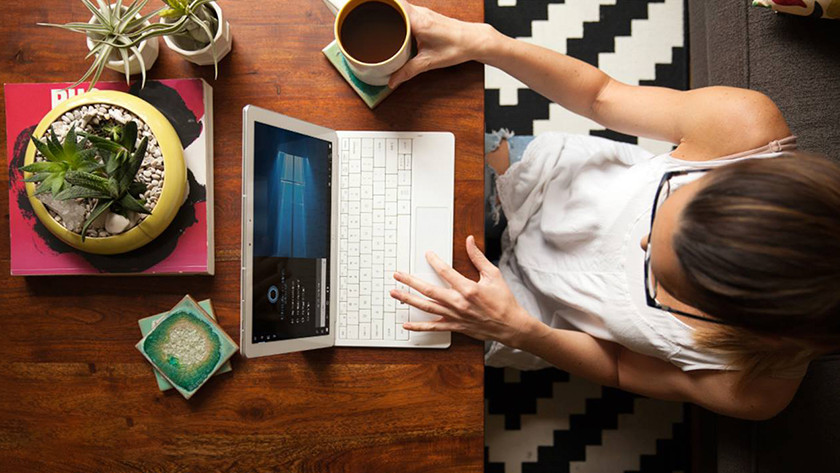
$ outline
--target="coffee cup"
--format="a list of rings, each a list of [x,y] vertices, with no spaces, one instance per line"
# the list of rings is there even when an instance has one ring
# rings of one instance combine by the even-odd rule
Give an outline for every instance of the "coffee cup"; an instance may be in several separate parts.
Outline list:
[[[373,86],[382,86],[387,84],[391,75],[405,64],[409,59],[411,51],[411,29],[407,14],[402,5],[397,0],[349,0],[339,11],[335,18],[334,31],[337,44],[351,71],[360,80]]]

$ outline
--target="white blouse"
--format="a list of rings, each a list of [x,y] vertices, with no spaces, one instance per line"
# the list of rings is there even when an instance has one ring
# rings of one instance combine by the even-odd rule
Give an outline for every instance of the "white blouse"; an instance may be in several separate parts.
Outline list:
[[[721,166],[743,159],[771,158],[796,147],[795,137],[788,137],[758,149],[709,161],[684,161],[667,154],[655,156],[637,146],[596,137],[544,132],[527,147],[522,160],[497,179],[499,196],[508,224],[504,239],[500,269],[519,303],[533,316],[553,327],[582,331],[597,338],[618,343],[636,352],[668,361],[685,371],[703,369],[732,370],[724,356],[696,347],[692,336],[694,329],[669,313],[646,306],[644,286],[644,254],[639,242],[649,232],[653,198],[663,173],[672,170]],[[485,358],[488,365],[535,369],[551,365],[534,355],[493,342],[489,344]]]

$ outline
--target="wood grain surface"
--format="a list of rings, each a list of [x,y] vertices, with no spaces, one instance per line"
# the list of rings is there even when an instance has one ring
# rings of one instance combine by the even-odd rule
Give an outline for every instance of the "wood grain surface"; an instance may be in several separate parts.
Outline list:
[[[332,39],[332,15],[320,0],[222,1],[234,38],[233,50],[220,64],[220,77],[214,81],[212,67],[193,66],[162,46],[150,78],[203,77],[214,87],[216,277],[10,277],[8,174],[2,173],[0,244],[0,472],[323,472],[478,472],[483,468],[483,355],[481,343],[456,334],[449,350],[329,349],[248,360],[235,356],[232,373],[213,378],[188,402],[175,392],[158,392],[150,367],[133,346],[141,338],[136,319],[169,309],[185,294],[212,299],[222,327],[237,340],[240,250],[241,108],[250,103],[335,129],[452,131],[456,136],[455,267],[475,278],[462,244],[469,233],[483,241],[483,68],[474,63],[428,73],[404,85],[374,111],[369,110],[330,66],[319,50]],[[39,22],[85,21],[90,17],[81,2],[64,0],[11,0],[3,3],[4,21],[0,22],[0,79],[3,83],[73,81],[87,69],[85,42],[79,34],[34,25]],[[483,21],[482,1],[417,0],[421,4],[463,20]],[[6,150],[5,115],[0,115],[1,149]],[[108,70],[102,80],[120,80],[121,75]]]

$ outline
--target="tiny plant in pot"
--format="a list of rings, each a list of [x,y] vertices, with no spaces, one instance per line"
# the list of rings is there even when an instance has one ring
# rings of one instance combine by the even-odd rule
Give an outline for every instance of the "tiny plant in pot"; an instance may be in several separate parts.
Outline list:
[[[101,254],[115,254],[130,251],[146,244],[162,233],[175,217],[183,202],[187,187],[186,170],[180,139],[172,126],[162,114],[149,104],[135,96],[115,91],[92,91],[64,101],[48,113],[35,129],[22,168],[30,203],[41,223],[60,240],[80,250]]]
[[[163,0],[167,7],[160,11],[161,22],[159,24],[164,36],[164,41],[168,47],[189,61],[199,65],[214,65],[216,76],[218,76],[218,62],[231,50],[232,42],[229,23],[224,19],[223,11],[216,1],[206,0]]]
[[[91,0],[81,0],[93,15],[89,22],[74,22],[63,24],[38,23],[43,26],[53,26],[85,34],[90,52],[87,57],[94,56],[94,61],[84,75],[70,87],[74,87],[91,77],[90,89],[94,87],[106,66],[125,74],[127,82],[132,74],[141,73],[143,85],[146,78],[146,72],[154,63],[158,56],[159,46],[156,37],[161,35],[154,30],[150,21],[160,10],[143,15],[139,14],[149,0],[135,0],[126,6],[119,0],[114,5],[103,0],[96,0],[98,5],[94,5]]]

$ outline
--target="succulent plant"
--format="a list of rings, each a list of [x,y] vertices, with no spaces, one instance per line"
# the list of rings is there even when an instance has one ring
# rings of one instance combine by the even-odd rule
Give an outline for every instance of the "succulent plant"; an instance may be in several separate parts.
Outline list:
[[[142,84],[145,84],[146,75],[144,62],[138,47],[142,41],[167,33],[156,31],[152,24],[144,25],[146,21],[163,10],[159,9],[145,15],[137,16],[149,0],[135,0],[127,6],[122,6],[122,0],[117,0],[115,4],[101,0],[97,0],[98,8],[89,0],[81,0],[97,20],[93,23],[81,22],[73,22],[62,25],[45,23],[38,23],[43,26],[52,26],[86,34],[95,45],[86,58],[94,55],[94,61],[84,75],[69,88],[75,87],[92,76],[90,88],[93,88],[114,52],[119,54],[124,63],[126,79],[128,83],[130,74],[129,64],[130,54],[134,54],[140,63],[142,72]]]
[[[135,121],[129,121],[124,127],[119,140],[112,140],[89,134],[84,134],[94,146],[102,158],[103,166],[94,172],[81,170],[69,171],[65,174],[65,180],[70,185],[56,195],[56,199],[63,200],[78,198],[97,198],[97,204],[84,223],[81,233],[83,242],[89,225],[107,210],[126,216],[129,211],[148,214],[149,210],[144,207],[144,202],[139,196],[146,191],[146,186],[135,179],[144,158],[149,140],[145,136],[137,146],[138,129]]]
[[[85,136],[79,141],[74,126],[70,128],[62,144],[51,127],[44,143],[33,135],[31,139],[36,148],[46,160],[32,163],[19,169],[34,174],[25,178],[25,182],[39,183],[35,190],[35,196],[49,192],[55,197],[61,193],[67,186],[65,179],[67,172],[83,172],[90,173],[98,171],[103,165],[96,159],[97,150],[86,146],[88,141]]]

